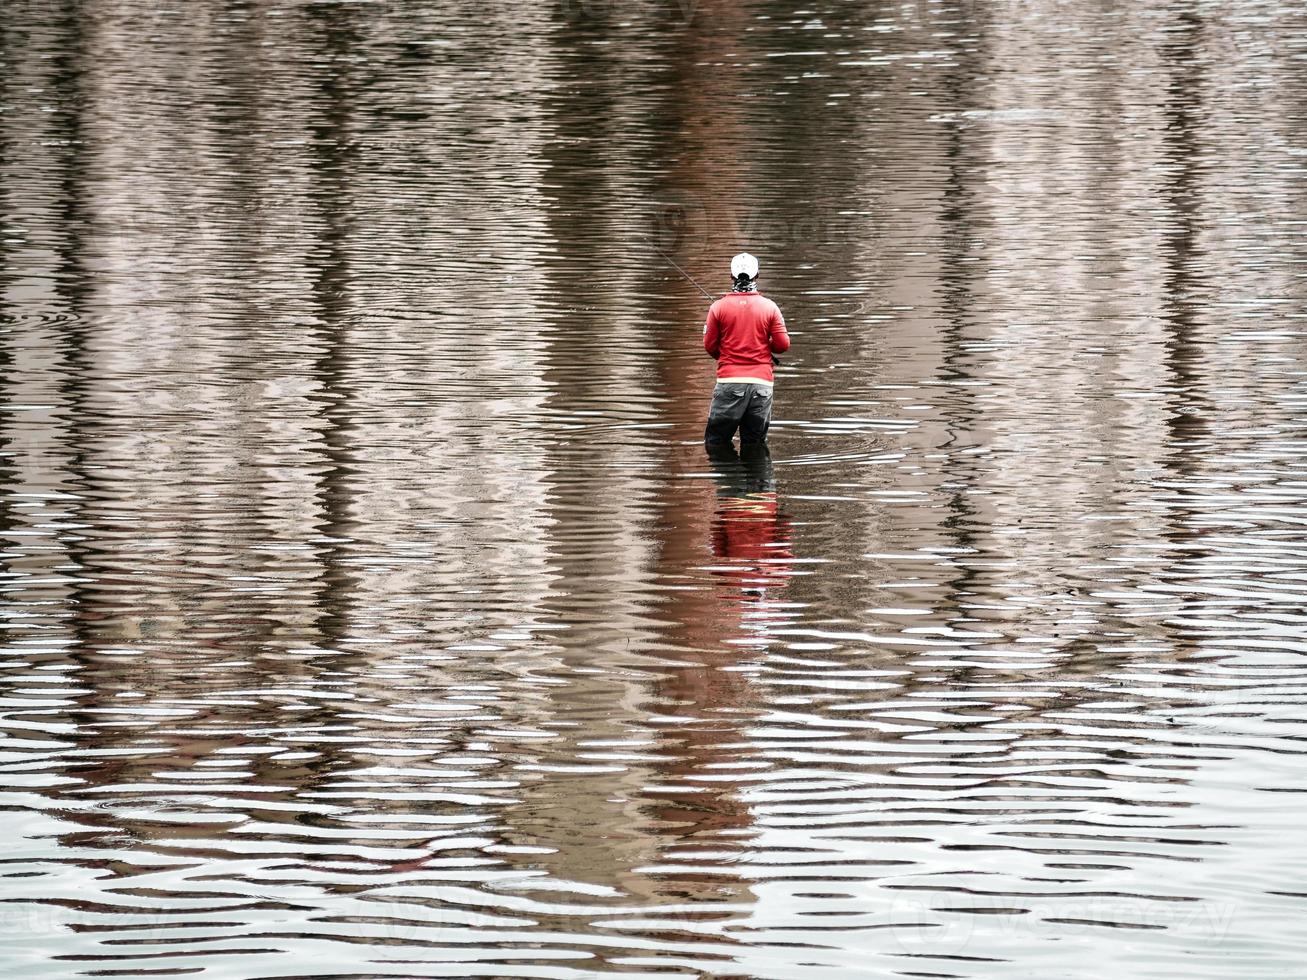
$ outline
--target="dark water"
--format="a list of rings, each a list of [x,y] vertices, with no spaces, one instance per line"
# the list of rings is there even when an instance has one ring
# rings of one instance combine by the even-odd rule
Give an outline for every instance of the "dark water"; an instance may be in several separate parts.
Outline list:
[[[839,2],[584,0],[514,4],[11,0],[0,11],[0,465],[3,592],[0,964],[8,977],[1250,977],[1302,975],[1307,849],[1302,839],[1307,728],[1307,307],[1307,8],[1300,3]],[[716,292],[733,251],[753,250],[796,340],[779,375],[771,457],[707,459],[698,441],[713,378],[698,341],[705,301],[652,250],[655,244]]]

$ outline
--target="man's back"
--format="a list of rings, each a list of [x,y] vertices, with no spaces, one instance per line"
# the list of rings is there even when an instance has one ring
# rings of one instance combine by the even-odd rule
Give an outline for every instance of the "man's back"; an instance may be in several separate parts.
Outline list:
[[[717,379],[746,378],[769,382],[773,381],[772,354],[785,352],[791,346],[781,312],[774,302],[756,292],[732,292],[714,302],[708,314],[704,330],[704,348],[718,360]]]

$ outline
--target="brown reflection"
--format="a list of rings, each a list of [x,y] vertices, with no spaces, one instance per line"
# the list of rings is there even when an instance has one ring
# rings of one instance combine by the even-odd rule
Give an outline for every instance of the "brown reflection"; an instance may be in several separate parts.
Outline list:
[[[321,506],[320,532],[328,541],[321,553],[322,573],[316,597],[318,628],[327,642],[338,641],[345,630],[347,599],[354,581],[342,561],[353,523],[350,514],[352,495],[349,480],[351,409],[348,387],[347,324],[350,267],[346,248],[355,220],[349,167],[358,150],[350,138],[353,109],[353,51],[359,40],[352,10],[340,6],[312,5],[307,12],[315,26],[321,51],[316,74],[318,116],[310,124],[314,189],[311,197],[319,211],[320,245],[311,261],[317,316],[311,331],[319,351],[312,368],[320,386],[316,399],[323,422],[321,451],[326,464],[321,471],[317,496]]]
[[[11,491],[19,485],[18,440],[16,429],[16,413],[7,408],[15,402],[11,392],[15,384],[14,354],[11,339],[21,321],[22,309],[15,294],[20,273],[16,260],[16,236],[13,229],[14,187],[10,181],[0,179],[0,327],[5,331],[0,337],[0,424],[0,489],[7,491],[0,494],[0,538],[8,545],[20,523],[14,509],[16,501]],[[8,173],[17,155],[17,147],[23,140],[22,132],[13,132],[8,124],[11,115],[0,116],[0,173]],[[11,33],[0,28],[0,64],[11,65],[14,53]]]
[[[103,730],[99,713],[122,688],[151,689],[147,671],[106,653],[104,647],[140,629],[149,630],[150,620],[142,618],[129,626],[131,598],[121,589],[113,554],[96,542],[98,536],[81,531],[101,524],[103,501],[114,499],[113,477],[104,478],[96,447],[107,435],[95,406],[96,367],[91,345],[95,319],[93,273],[87,266],[94,226],[86,117],[91,96],[88,78],[86,24],[82,4],[71,0],[49,10],[48,30],[58,40],[49,63],[48,83],[57,108],[46,124],[55,147],[49,165],[53,174],[51,227],[57,232],[50,275],[53,297],[51,374],[59,403],[58,419],[50,428],[49,461],[34,459],[12,489],[42,493],[54,490],[69,494],[65,513],[70,530],[55,532],[56,549],[73,572],[58,597],[62,622],[71,641],[65,656],[78,667],[77,680],[90,690],[77,698],[67,717],[77,725],[76,747],[88,753],[121,745],[124,740]],[[121,777],[130,768],[126,757],[76,763],[66,770],[89,786],[105,784]],[[69,834],[68,843],[88,841],[120,830],[116,820],[106,814],[92,814],[82,821],[97,828],[92,835]]]
[[[633,870],[648,862],[652,848],[631,803],[644,776],[643,768],[585,763],[603,747],[641,740],[639,701],[643,693],[633,664],[657,630],[646,597],[656,544],[647,533],[652,482],[640,474],[651,454],[631,433],[605,428],[598,436],[566,439],[547,432],[530,447],[532,462],[499,449],[509,468],[539,467],[538,514],[531,541],[541,560],[539,614],[547,622],[567,623],[546,663],[529,668],[567,681],[539,688],[537,725],[560,729],[528,754],[517,755],[520,803],[506,811],[506,832],[513,844],[550,850],[519,863],[546,868],[553,879],[648,896],[647,881]],[[648,386],[645,363],[631,349],[654,344],[652,316],[636,293],[639,265],[619,259],[631,246],[626,210],[612,205],[619,191],[607,182],[627,166],[619,138],[632,90],[639,91],[644,81],[623,83],[625,73],[645,70],[623,45],[595,45],[611,10],[598,4],[592,17],[558,6],[548,11],[553,28],[542,54],[588,84],[562,87],[539,100],[542,128],[550,136],[536,148],[546,194],[536,217],[552,246],[531,257],[529,285],[518,287],[535,316],[523,318],[521,329],[531,332],[531,361],[543,414],[576,421],[602,415],[606,427],[621,420]],[[561,329],[549,329],[561,306],[566,310]]]
[[[1169,411],[1165,420],[1169,445],[1163,463],[1176,479],[1191,485],[1202,477],[1213,440],[1209,422],[1217,408],[1206,392],[1206,369],[1199,304],[1206,302],[1200,267],[1202,255],[1200,229],[1203,222],[1202,147],[1197,130],[1203,113],[1205,20],[1197,11],[1181,11],[1161,50],[1169,69],[1164,108],[1165,128],[1162,135],[1164,181],[1160,193],[1169,226],[1162,240],[1163,281],[1161,317],[1165,330],[1164,365],[1169,375]],[[1165,536],[1174,549],[1174,564],[1159,573],[1159,578],[1179,583],[1181,598],[1177,618],[1201,614],[1206,602],[1185,587],[1200,563],[1216,552],[1203,540],[1216,530],[1200,518],[1202,507],[1189,504],[1190,485],[1173,490],[1181,499],[1172,503]],[[1192,657],[1202,650],[1191,629],[1171,627],[1170,632],[1177,641],[1177,658]]]
[[[1164,284],[1165,361],[1173,382],[1172,413],[1166,418],[1171,442],[1170,464],[1179,474],[1191,473],[1195,457],[1210,436],[1207,420],[1214,408],[1203,392],[1203,357],[1196,309],[1201,282],[1194,268],[1202,252],[1198,241],[1202,210],[1200,174],[1202,148],[1195,131],[1202,108],[1201,100],[1205,74],[1202,50],[1204,23],[1201,15],[1188,9],[1177,16],[1178,24],[1161,50],[1170,65],[1163,137],[1166,181],[1161,190],[1171,226],[1163,239]]]
[[[717,617],[720,599],[700,589],[713,512],[711,487],[699,481],[678,481],[669,495],[663,472],[696,468],[712,367],[697,342],[704,309],[699,295],[678,280],[656,302],[647,296],[651,285],[668,275],[648,247],[643,201],[656,200],[660,219],[677,206],[700,221],[702,199],[739,199],[723,161],[738,150],[740,107],[727,104],[728,79],[717,79],[718,99],[711,98],[697,65],[707,50],[740,44],[738,37],[687,30],[642,34],[639,44],[657,50],[659,58],[636,60],[628,46],[592,44],[608,17],[601,4],[594,19],[555,15],[554,56],[588,84],[561,89],[542,103],[552,137],[541,149],[549,192],[544,216],[556,249],[544,251],[538,264],[549,284],[541,302],[548,310],[560,296],[583,307],[568,311],[566,330],[541,333],[542,363],[549,410],[568,420],[601,414],[616,421],[645,410],[650,393],[666,406],[648,417],[668,426],[652,432],[603,430],[596,438],[543,439],[540,451],[549,476],[547,548],[552,594],[544,605],[567,626],[558,655],[568,683],[549,692],[561,730],[538,759],[546,776],[528,780],[509,820],[515,839],[556,849],[538,861],[560,879],[619,887],[634,896],[681,897],[684,888],[641,873],[668,837],[660,817],[652,827],[640,800],[652,768],[643,761],[619,772],[587,771],[577,761],[595,753],[594,744],[649,739],[647,674],[664,675],[666,659],[694,656],[720,642],[698,632],[704,616]],[[634,161],[618,137],[629,126],[633,94],[666,93],[651,101],[651,125],[663,136]],[[739,702],[738,677],[717,672],[721,704]],[[651,174],[633,202],[630,184],[616,179],[629,167]],[[676,447],[689,439],[696,444],[693,464]],[[698,224],[687,232],[699,243],[706,229]],[[707,729],[691,738],[712,741]]]
[[[967,341],[984,334],[971,310],[978,299],[975,288],[978,271],[972,245],[982,233],[983,223],[977,185],[983,185],[984,166],[962,121],[962,111],[974,108],[975,90],[986,62],[984,25],[975,21],[978,12],[966,5],[964,20],[967,32],[979,35],[978,45],[959,53],[956,65],[946,72],[941,85],[944,107],[952,112],[945,125],[946,138],[942,152],[946,175],[938,207],[940,230],[939,298],[942,341],[938,377],[953,386],[941,413],[947,429],[939,448],[950,454],[941,528],[952,538],[952,544],[966,552],[978,547],[976,530],[983,520],[970,493],[982,482],[974,457],[961,454],[983,443],[983,409],[976,399],[976,389],[968,384],[978,373],[975,355],[966,350]],[[951,585],[949,599],[955,617],[965,616],[960,607],[981,587],[974,565],[960,564]]]
[[[110,515],[159,488],[127,480],[118,465],[134,443],[122,433],[143,423],[131,399],[117,402],[106,391],[95,344],[120,314],[96,291],[96,263],[107,255],[129,256],[144,227],[115,211],[96,221],[97,199],[113,195],[104,184],[132,184],[134,174],[96,170],[99,131],[87,122],[103,112],[103,80],[88,49],[96,44],[83,5],[74,0],[49,11],[50,73],[47,80],[58,109],[48,122],[56,149],[49,167],[58,178],[52,189],[52,228],[57,234],[51,278],[55,303],[53,321],[55,357],[49,366],[60,407],[56,423],[51,427],[50,468],[37,471],[28,490],[67,492],[68,531],[56,534],[69,584],[61,598],[70,641],[66,656],[80,667],[74,679],[86,688],[66,714],[77,726],[64,771],[78,782],[52,790],[50,795],[78,803],[77,821],[95,830],[61,836],[66,846],[141,844],[194,833],[175,824],[118,816],[111,807],[84,807],[99,796],[82,794],[117,783],[150,782],[161,769],[190,773],[218,747],[250,741],[246,736],[191,736],[140,718],[122,721],[118,713],[196,694],[196,678],[230,655],[239,628],[219,639],[212,631],[212,620],[224,611],[218,601],[185,591],[185,577],[204,561],[185,554],[185,539],[197,530],[185,511],[172,523],[145,508],[130,524]],[[163,582],[142,582],[134,538],[157,534],[172,539],[171,550],[151,557],[164,574]],[[174,713],[202,728],[222,721],[223,710],[215,706]],[[118,868],[110,854],[84,860],[90,866]],[[145,806],[169,809],[175,798],[153,798]],[[121,537],[105,531],[118,523],[131,529]],[[187,636],[183,643],[173,643],[173,631]]]

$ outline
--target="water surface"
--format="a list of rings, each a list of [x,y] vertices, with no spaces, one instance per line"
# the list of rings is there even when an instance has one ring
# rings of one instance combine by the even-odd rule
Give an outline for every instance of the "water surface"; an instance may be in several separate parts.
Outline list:
[[[1305,360],[1307,22],[1302,7],[1252,0],[1100,6],[1044,0],[886,4],[739,2],[452,4],[15,0],[0,10],[0,545],[3,549],[1,959],[7,976],[725,978],[1286,976],[1301,970],[1307,848],[1301,840],[1307,705],[1307,375]],[[657,253],[660,248],[715,293],[740,249],[753,251],[796,341],[779,372],[771,454],[706,456],[699,442],[713,375],[698,341],[706,301]]]

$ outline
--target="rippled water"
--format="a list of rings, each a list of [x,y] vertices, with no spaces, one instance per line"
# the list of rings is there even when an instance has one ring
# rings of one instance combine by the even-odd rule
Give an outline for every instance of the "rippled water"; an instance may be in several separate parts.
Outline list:
[[[407,977],[1248,977],[1302,974],[1307,613],[1307,286],[1307,7],[1256,1],[1100,5],[1038,0],[890,4],[578,0],[531,4],[12,0],[0,10],[0,470],[3,560],[1,958],[6,976]],[[779,376],[771,456],[705,456],[699,441],[713,377],[698,342],[705,302],[654,246],[716,292],[734,250],[753,250],[795,336]]]

